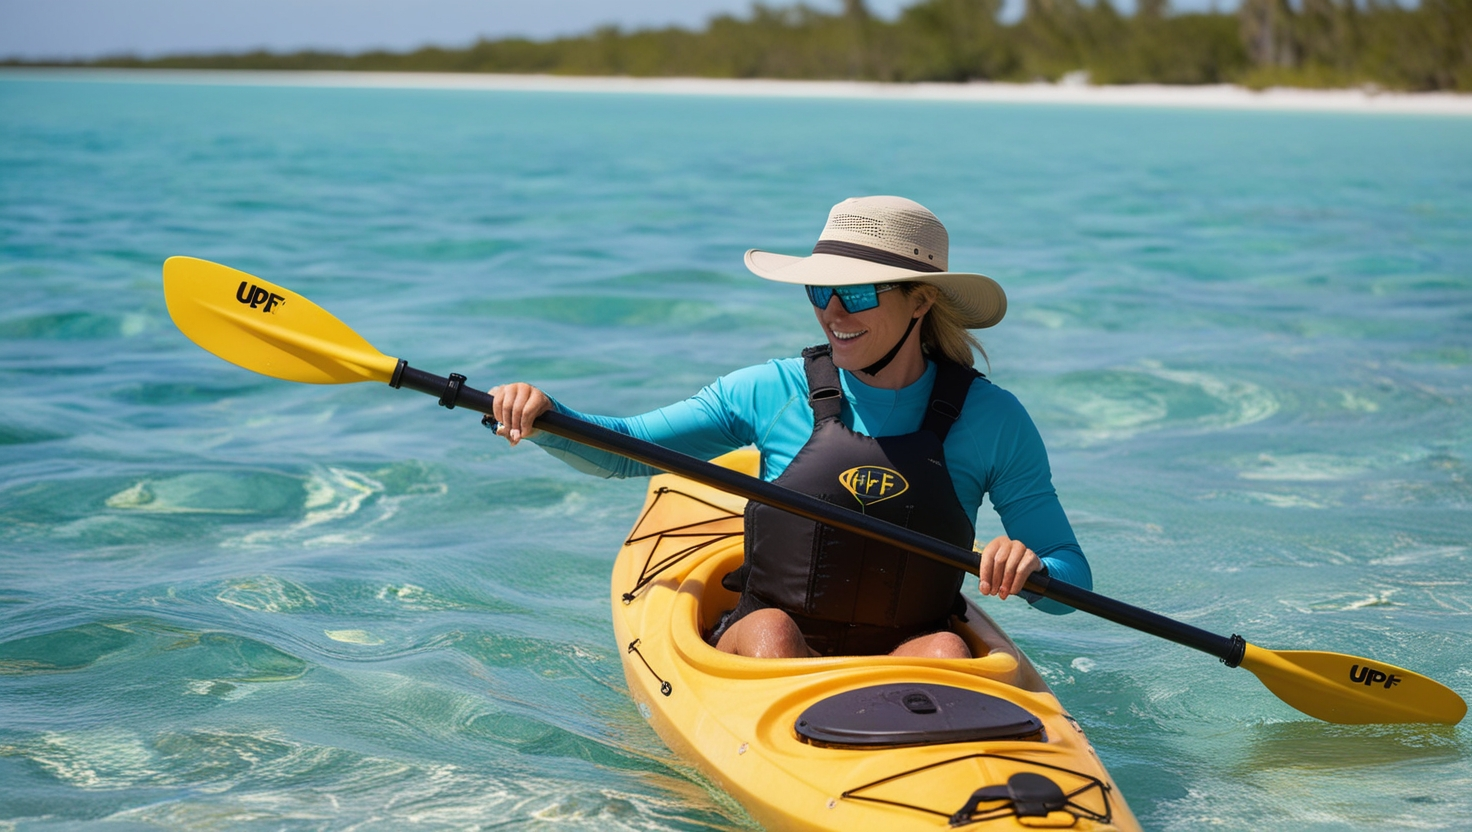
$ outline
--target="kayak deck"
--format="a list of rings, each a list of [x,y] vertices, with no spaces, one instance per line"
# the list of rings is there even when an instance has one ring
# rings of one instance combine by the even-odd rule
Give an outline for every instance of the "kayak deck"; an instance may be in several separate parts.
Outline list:
[[[737,598],[719,582],[742,561],[743,499],[671,475],[653,477],[644,510],[616,560],[612,580],[613,619],[631,694],[639,710],[668,746],[737,799],[757,821],[770,828],[827,830],[992,829],[1067,827],[1083,830],[1140,828],[1087,739],[1023,654],[982,611],[969,603],[965,619],[953,622],[977,658],[958,660],[855,656],[796,659],[754,659],[721,653],[702,639]],[[949,726],[964,718],[960,700],[970,701],[983,733],[1001,733],[996,738],[928,743],[902,732],[898,741],[866,735],[864,726],[897,722]],[[716,461],[755,474],[757,453],[744,449]],[[804,725],[817,739],[801,737],[796,724],[819,713],[837,714],[837,728]],[[1011,728],[987,723],[1002,709],[1015,716],[1017,707],[1031,716]],[[872,692],[854,692],[879,685],[894,686]],[[848,700],[867,704],[843,711]]]

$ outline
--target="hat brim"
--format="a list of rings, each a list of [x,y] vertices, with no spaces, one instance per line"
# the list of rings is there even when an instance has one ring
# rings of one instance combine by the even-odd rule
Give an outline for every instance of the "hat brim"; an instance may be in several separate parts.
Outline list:
[[[967,329],[990,328],[1002,320],[1007,308],[1006,296],[1000,285],[987,276],[971,273],[943,272],[925,272],[881,264],[839,255],[820,253],[803,257],[780,254],[752,249],[745,254],[745,264],[754,275],[776,282],[820,286],[838,286],[880,283],[921,282],[936,286],[955,304]]]

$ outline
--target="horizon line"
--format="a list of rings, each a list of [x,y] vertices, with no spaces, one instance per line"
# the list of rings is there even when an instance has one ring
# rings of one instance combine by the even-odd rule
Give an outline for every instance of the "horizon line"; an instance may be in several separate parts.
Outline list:
[[[871,100],[1146,107],[1184,109],[1367,113],[1407,115],[1472,115],[1472,94],[1448,92],[1399,92],[1368,87],[1329,89],[1278,87],[1255,90],[1236,85],[1092,85],[1079,76],[1059,83],[1044,82],[1020,83],[977,81],[953,83],[674,77],[584,76],[534,74],[313,70],[205,69],[0,66],[0,78],[204,85],[625,94]]]

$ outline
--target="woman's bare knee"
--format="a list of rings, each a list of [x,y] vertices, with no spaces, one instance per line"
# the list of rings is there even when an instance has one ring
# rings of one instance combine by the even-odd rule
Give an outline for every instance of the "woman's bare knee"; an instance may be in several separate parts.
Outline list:
[[[938,632],[914,638],[901,644],[890,655],[895,656],[946,659],[963,659],[972,657],[969,648],[960,636],[952,632]]]
[[[767,608],[751,612],[729,627],[718,641],[717,648],[727,653],[758,658],[784,658],[807,657],[813,655],[795,622],[786,613],[774,608]]]

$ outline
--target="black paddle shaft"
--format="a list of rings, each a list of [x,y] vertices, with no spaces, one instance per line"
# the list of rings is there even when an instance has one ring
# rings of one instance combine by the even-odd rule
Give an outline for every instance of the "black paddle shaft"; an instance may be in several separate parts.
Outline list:
[[[980,554],[897,525],[849,510],[828,502],[554,411],[539,416],[536,428],[605,451],[816,521],[874,539],[976,574],[980,566]],[[1246,646],[1241,636],[1224,637],[1044,575],[1033,574],[1023,587],[1028,591],[1116,623],[1213,655],[1229,666],[1238,666]],[[489,394],[464,386],[465,377],[454,374],[448,379],[411,368],[401,359],[390,384],[439,397],[441,405],[491,414],[494,400]]]

